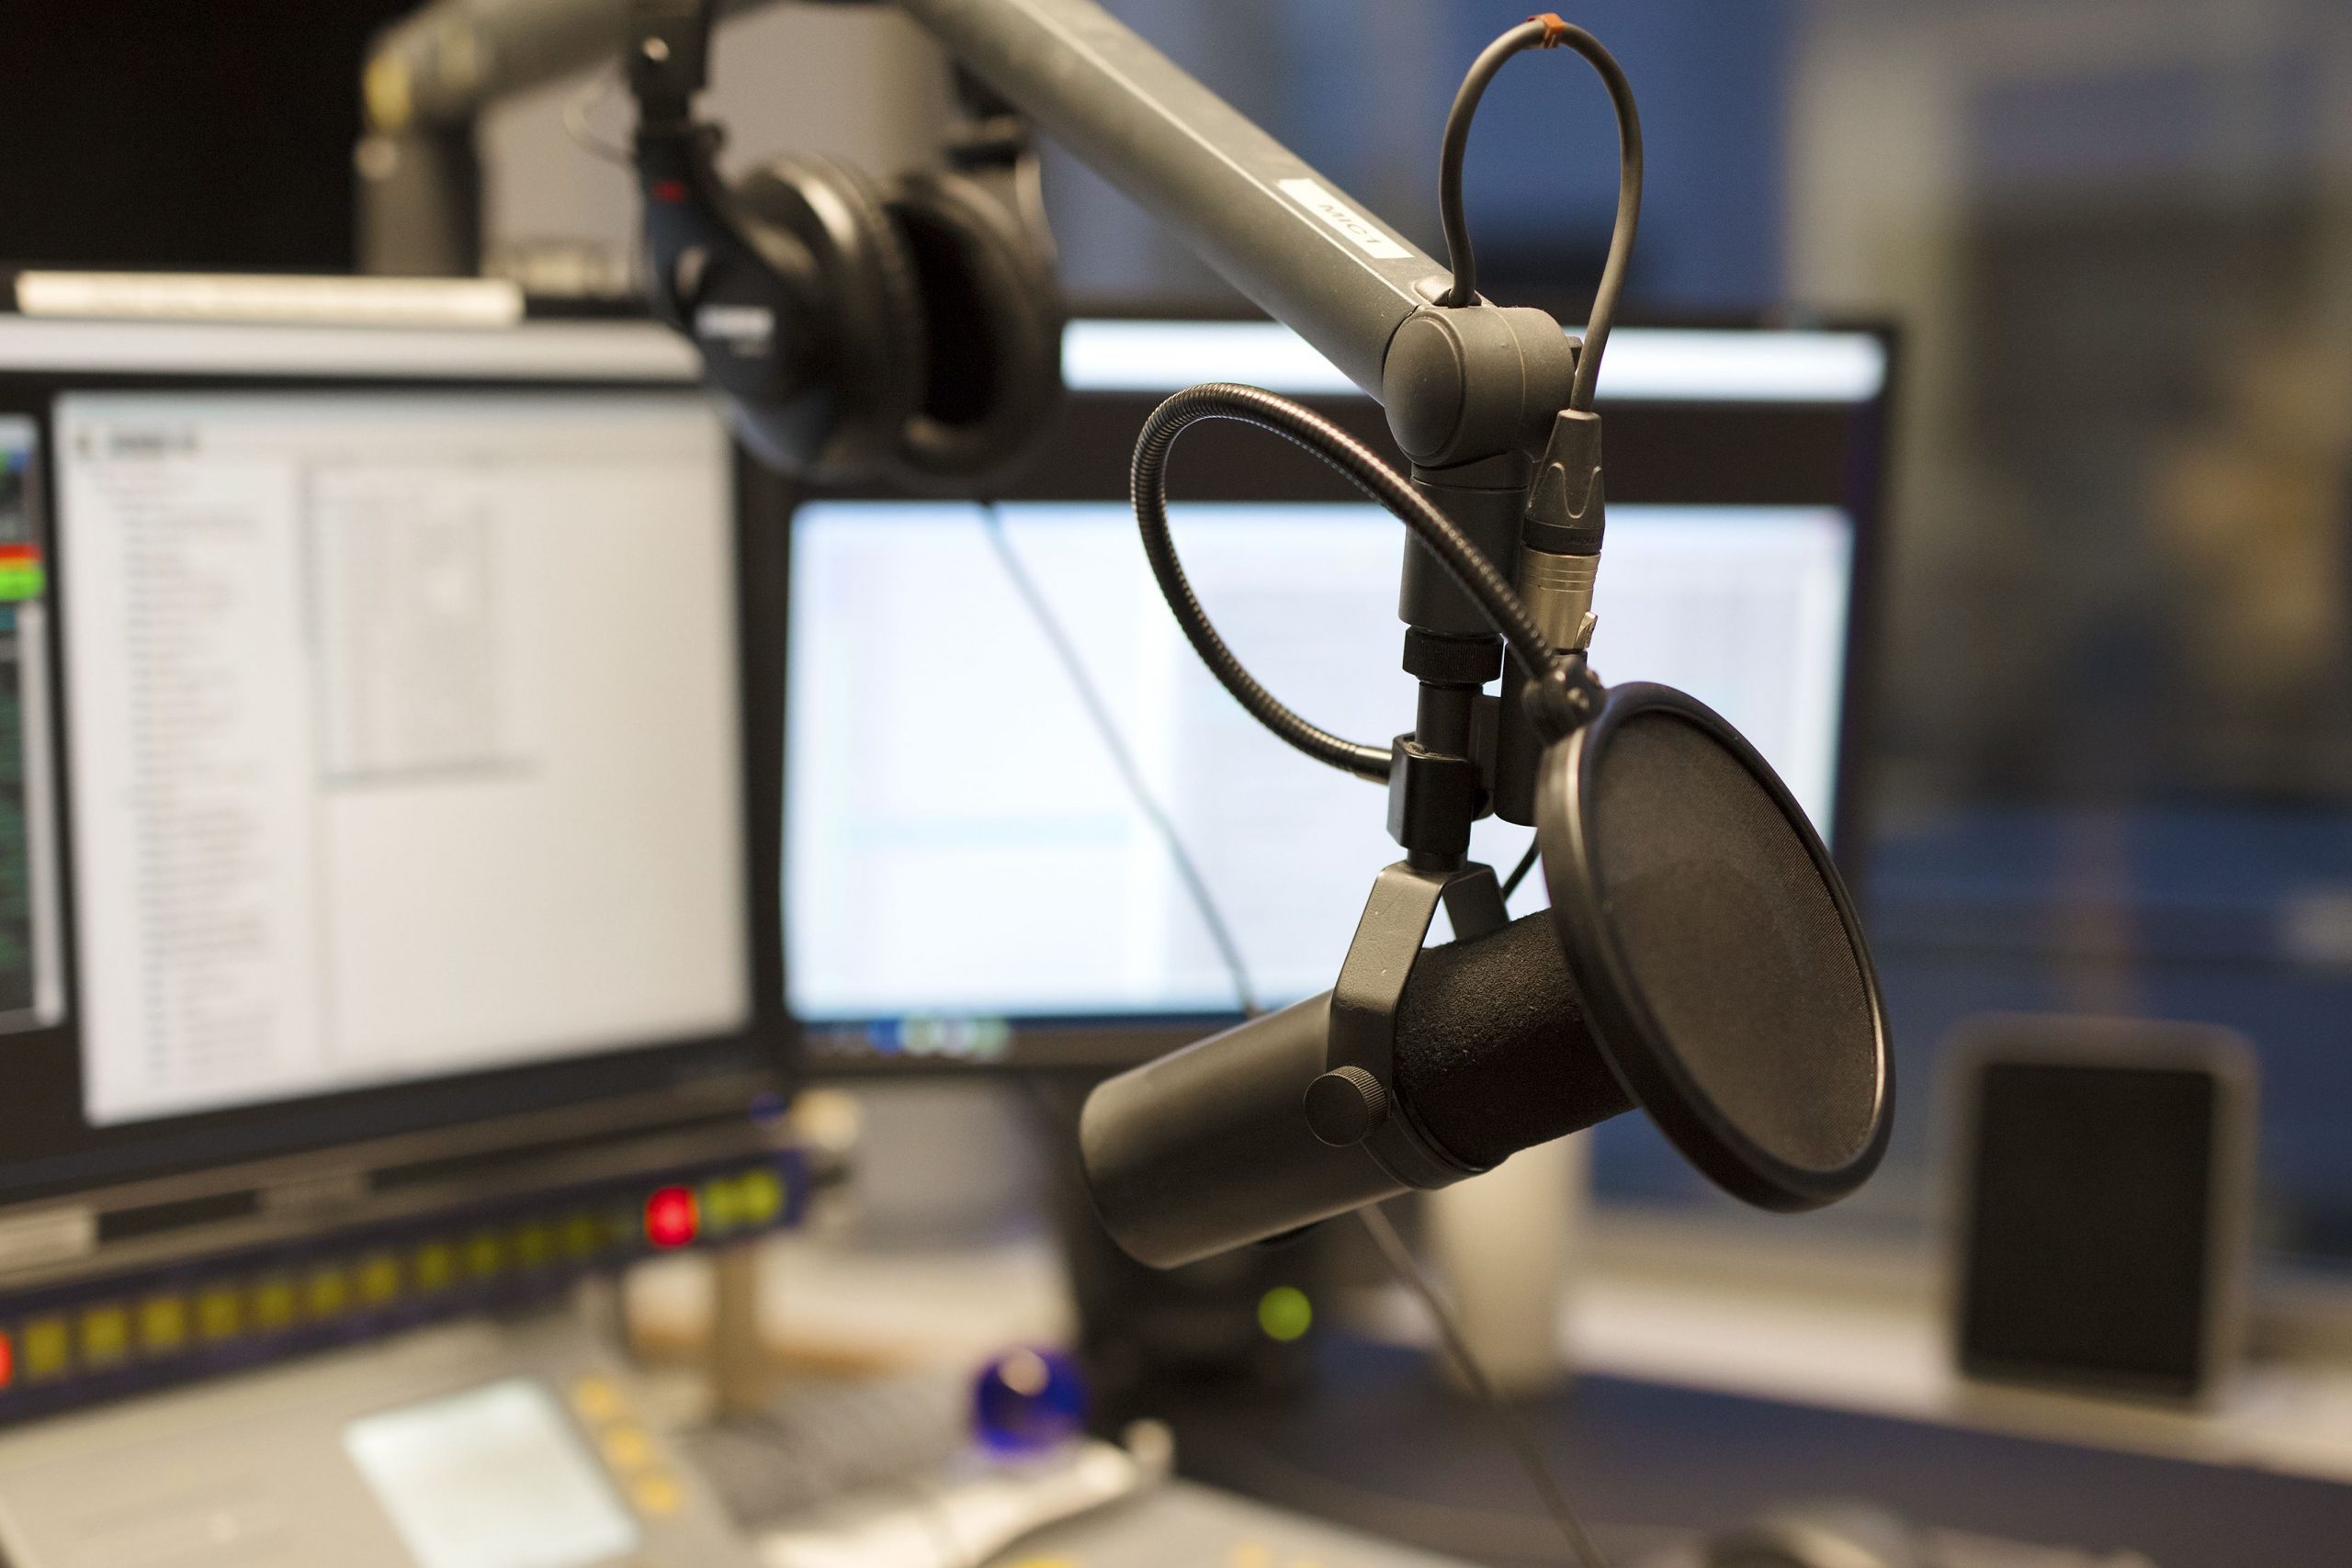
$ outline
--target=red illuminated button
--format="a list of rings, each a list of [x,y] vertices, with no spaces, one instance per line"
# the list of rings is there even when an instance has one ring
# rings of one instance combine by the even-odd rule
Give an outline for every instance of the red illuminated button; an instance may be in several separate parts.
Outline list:
[[[671,1186],[656,1190],[647,1200],[644,1210],[645,1235],[653,1247],[668,1248],[686,1246],[695,1240],[699,1229],[695,1194],[690,1187]]]
[[[15,1369],[14,1343],[12,1337],[4,1331],[0,1331],[0,1388],[5,1388],[13,1382]]]

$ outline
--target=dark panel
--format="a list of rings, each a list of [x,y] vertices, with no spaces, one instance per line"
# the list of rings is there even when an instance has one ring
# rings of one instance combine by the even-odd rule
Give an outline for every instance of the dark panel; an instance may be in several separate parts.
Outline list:
[[[0,72],[0,209],[8,213],[5,261],[141,267],[345,271],[350,266],[353,221],[351,150],[358,130],[357,74],[367,41],[378,26],[411,7],[408,0],[86,0],[11,6]]]
[[[2105,1552],[2131,1549],[2168,1568],[2231,1568],[2337,1562],[2352,1531],[2352,1487],[2299,1476],[2106,1450],[1584,1374],[1568,1390],[1523,1402],[1519,1416],[1617,1562],[1657,1548],[1659,1527],[1724,1529],[1776,1504],[1828,1498],[1865,1500],[1894,1508],[1917,1525]],[[1437,1375],[1426,1354],[1331,1338],[1318,1348],[1317,1378],[1307,1394],[1169,1389],[1157,1410],[1174,1426],[1182,1469],[1195,1478],[1426,1547],[1496,1563],[1560,1563],[1561,1544],[1487,1413]]]
[[[1857,405],[1654,403],[1604,406],[1609,498],[1619,502],[1852,505],[1850,465],[1861,422],[1874,412]],[[1362,500],[1360,493],[1321,462],[1262,430],[1214,420],[1185,432],[1170,464],[1171,501],[1317,502]],[[1098,501],[1125,497],[1135,436],[1161,397],[1095,394],[1070,398],[1035,457],[998,499]],[[1298,398],[1340,424],[1400,469],[1408,467],[1390,438],[1383,412],[1367,398]]]
[[[1971,1159],[1975,1174],[1961,1304],[1964,1364],[1981,1375],[2101,1387],[2143,1388],[2180,1398],[2195,1393],[2205,1378],[2207,1287],[2219,1088],[2210,1073],[2138,1065],[1996,1061],[1983,1072]]]

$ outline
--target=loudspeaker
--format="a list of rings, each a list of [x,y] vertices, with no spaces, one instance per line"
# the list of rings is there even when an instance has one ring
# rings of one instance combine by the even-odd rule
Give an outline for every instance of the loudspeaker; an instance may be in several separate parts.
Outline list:
[[[2256,1135],[2256,1066],[2247,1043],[2228,1030],[2177,1022],[1999,1015],[1971,1021],[1956,1034],[1948,1053],[1955,1108],[1952,1336],[1960,1369],[1984,1381],[2180,1401],[2205,1401],[2222,1386],[2240,1348]]]

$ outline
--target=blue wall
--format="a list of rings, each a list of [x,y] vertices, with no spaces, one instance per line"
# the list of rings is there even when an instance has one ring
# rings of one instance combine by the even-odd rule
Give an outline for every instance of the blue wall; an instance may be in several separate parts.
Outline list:
[[[1794,17],[1789,0],[1599,0],[1575,16],[1616,52],[1636,87],[1648,146],[1649,176],[1632,292],[1642,306],[1678,312],[1736,310],[1779,302],[1784,284],[1786,93]],[[1435,167],[1442,118],[1464,69],[1491,37],[1526,17],[1526,1],[1427,4],[1425,0],[1288,0],[1246,8],[1210,0],[1127,0],[1112,7],[1156,44],[1397,227],[1436,249]],[[1615,196],[1615,135],[1604,89],[1583,61],[1564,53],[1518,59],[1495,81],[1476,122],[1464,185],[1476,236],[1498,278],[1558,279],[1558,288],[1586,288],[1605,247]],[[1138,294],[1213,293],[1215,285],[1123,198],[1059,159],[1054,172],[1057,228],[1075,283],[1085,291]]]

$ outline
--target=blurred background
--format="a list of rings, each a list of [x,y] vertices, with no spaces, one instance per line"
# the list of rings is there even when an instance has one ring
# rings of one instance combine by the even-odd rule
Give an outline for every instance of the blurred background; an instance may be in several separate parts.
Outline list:
[[[2262,1235],[2272,1260],[2325,1270],[2352,1265],[2352,1144],[2340,1131],[2352,1077],[2352,9],[2329,0],[1597,0],[1573,13],[1616,49],[1641,94],[1651,174],[1630,299],[1637,320],[1821,314],[1893,322],[1899,332],[1897,430],[1871,730],[1864,895],[1906,1076],[1902,1125],[1886,1174],[1836,1219],[1859,1237],[1922,1243],[1932,1237],[1939,1048],[1963,1018],[2000,1010],[2124,1014],[2227,1023],[2255,1042],[2264,1075]],[[0,61],[0,207],[17,258],[78,265],[339,271],[353,265],[356,74],[368,38],[408,0],[92,0],[18,10]],[[1125,0],[1111,8],[1399,228],[1433,248],[1437,128],[1464,64],[1524,0]],[[925,42],[887,9],[784,6],[729,25],[717,54],[717,101],[739,152],[814,146],[885,168],[912,160],[933,131],[944,75]],[[1605,99],[1581,73],[1525,69],[1498,79],[1470,152],[1469,200],[1491,296],[1581,301],[1604,252],[1615,178]],[[627,139],[628,110],[605,82],[585,77],[500,107],[484,130],[488,250],[509,271],[626,276],[635,202],[609,152]],[[1058,159],[1048,187],[1071,290],[1085,301],[1231,303],[1222,288],[1117,194]],[[956,1183],[954,1226],[1020,1210],[1001,1089],[954,1087],[874,1096],[874,1131],[939,1145],[950,1128],[1001,1180]],[[1731,1218],[1635,1117],[1600,1134],[1595,1180],[1605,1201]],[[952,1201],[907,1169],[907,1205]]]

